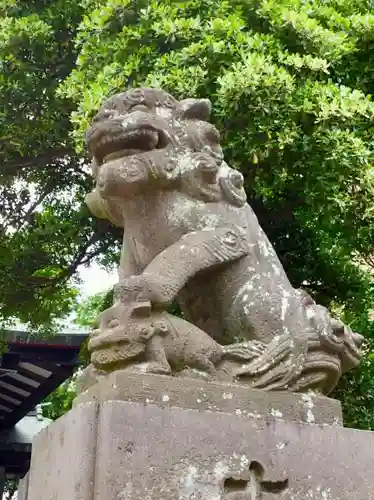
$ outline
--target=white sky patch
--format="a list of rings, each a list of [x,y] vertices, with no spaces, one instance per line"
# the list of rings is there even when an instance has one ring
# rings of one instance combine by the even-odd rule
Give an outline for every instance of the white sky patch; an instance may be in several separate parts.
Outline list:
[[[107,291],[113,286],[115,285],[118,280],[118,275],[117,270],[107,271],[97,264],[93,263],[88,267],[80,267],[77,274],[82,281],[77,287],[80,293],[79,301],[83,301],[92,296],[98,293]],[[76,316],[75,311],[72,311],[70,315],[61,320],[62,330],[74,330],[87,332],[87,328],[77,325],[75,321]]]
[[[91,266],[87,267],[81,267],[78,274],[82,281],[82,283],[79,287],[83,298],[86,298],[95,294],[105,291],[114,286],[118,279],[118,275],[116,270],[110,271],[105,270],[94,262]]]

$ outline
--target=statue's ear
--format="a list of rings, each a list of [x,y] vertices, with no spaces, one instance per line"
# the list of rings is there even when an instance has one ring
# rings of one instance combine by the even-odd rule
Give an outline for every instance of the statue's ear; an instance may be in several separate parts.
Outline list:
[[[91,213],[95,216],[100,219],[109,219],[108,214],[106,209],[104,200],[101,197],[96,189],[87,194],[85,198],[85,202],[89,209]]]
[[[96,180],[97,180],[98,175],[100,166],[99,165],[94,157],[92,158],[91,169],[92,175],[95,181]]]
[[[85,202],[89,209],[91,213],[95,216],[100,219],[109,220],[113,224],[118,227],[123,227],[123,220],[121,216],[121,212],[119,208],[117,213],[112,205],[110,209],[106,200],[101,197],[97,189],[95,189],[87,194],[85,198]]]
[[[208,121],[210,117],[212,107],[211,103],[209,99],[187,99],[180,101],[180,118],[189,119],[193,119],[205,121]]]

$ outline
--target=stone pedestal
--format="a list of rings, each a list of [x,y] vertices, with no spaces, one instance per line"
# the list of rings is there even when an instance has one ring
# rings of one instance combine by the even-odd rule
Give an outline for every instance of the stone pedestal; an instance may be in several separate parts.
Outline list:
[[[293,500],[374,500],[374,433],[344,429],[340,424],[340,405],[334,400],[303,395],[259,392],[234,385],[230,386],[161,376],[114,373],[79,397],[73,410],[41,432],[34,442],[30,478],[28,500],[274,500],[278,498]]]
[[[28,473],[27,473],[19,482],[17,494],[17,500],[27,500],[28,498],[29,475]]]

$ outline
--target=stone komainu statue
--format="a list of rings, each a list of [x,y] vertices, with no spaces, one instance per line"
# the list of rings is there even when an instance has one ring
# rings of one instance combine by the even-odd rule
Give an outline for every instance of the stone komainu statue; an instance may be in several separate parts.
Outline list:
[[[124,228],[124,241],[114,305],[98,318],[99,327],[92,333],[89,346],[93,366],[101,370],[126,369],[191,376],[203,376],[245,383],[258,388],[303,391],[310,389],[328,393],[334,388],[341,374],[359,363],[362,337],[331,316],[327,309],[316,304],[308,294],[292,287],[276,254],[246,199],[242,175],[224,162],[218,130],[208,122],[212,104],[206,99],[177,100],[162,90],[140,88],[115,95],[104,103],[87,133],[88,148],[93,157],[94,190],[87,196],[87,203],[94,214]],[[167,306],[176,299],[185,318],[175,318],[166,312]]]

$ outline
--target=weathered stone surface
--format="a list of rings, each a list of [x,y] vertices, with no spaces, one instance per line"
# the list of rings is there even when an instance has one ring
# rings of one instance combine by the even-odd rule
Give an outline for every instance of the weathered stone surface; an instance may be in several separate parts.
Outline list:
[[[27,473],[19,482],[17,493],[17,500],[28,500],[28,496],[29,478],[29,473]]]
[[[286,415],[287,420],[280,418],[278,413],[268,416],[263,397],[256,400],[256,391],[245,392],[245,388],[231,385],[229,393],[224,393],[218,384],[205,384],[203,394],[199,392],[198,381],[191,381],[190,387],[183,392],[180,380],[161,376],[153,384],[146,375],[136,382],[131,375],[126,384],[116,387],[120,374],[113,375],[108,380],[99,382],[102,388],[80,397],[96,398],[97,403],[80,403],[64,417],[53,424],[37,438],[33,451],[30,481],[29,500],[185,500],[345,500],[374,500],[374,485],[372,453],[374,445],[374,433],[345,429],[338,425],[322,425],[293,422],[292,416]],[[300,399],[302,395],[275,393],[268,395],[276,398],[278,407],[285,409],[291,397]],[[301,410],[296,403],[292,409],[298,417]],[[309,402],[309,409],[315,416],[314,409]],[[116,395],[123,400],[110,400]],[[251,411],[257,406],[260,412]]]
[[[374,484],[372,451],[374,444],[374,434],[345,429],[335,426],[322,426],[307,424],[300,424],[278,420],[267,422],[261,419],[249,419],[218,412],[199,411],[126,402],[109,401],[101,405],[96,476],[95,499],[118,500],[198,500],[274,500],[278,498],[290,500],[374,500]]]
[[[145,404],[154,404],[160,407],[176,407],[201,411],[222,412],[235,415],[239,415],[245,418],[264,419],[270,419],[281,418],[285,420],[310,423],[338,425],[342,422],[341,406],[339,402],[328,397],[299,394],[294,394],[287,392],[266,392],[234,384],[227,384],[197,380],[146,374],[139,375],[121,371],[117,371],[110,374],[104,379],[80,395],[75,401],[75,406],[83,403],[92,402],[101,403],[113,400],[122,401],[130,401]]]
[[[104,102],[87,133],[87,145],[93,157],[93,173],[97,185],[86,200],[93,213],[124,228],[124,241],[114,305],[101,314],[88,346],[95,369],[110,371],[120,368],[160,374],[199,372],[202,378],[238,380],[250,387],[298,392],[314,390],[327,394],[334,388],[341,374],[358,365],[362,338],[332,316],[327,309],[317,304],[307,293],[292,286],[274,250],[246,199],[242,175],[225,163],[218,132],[209,121],[211,106],[208,99],[177,99],[162,90],[141,88],[120,93]],[[175,318],[167,313],[167,306],[174,300],[178,301],[184,313],[184,320]]]
[[[89,403],[80,406],[67,414],[40,432],[33,443],[29,482],[29,495],[27,500],[92,500],[95,476],[96,442],[98,419],[98,406],[94,403]]]

